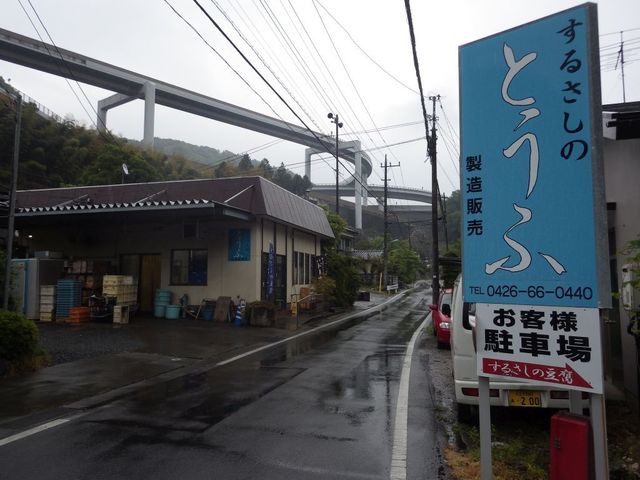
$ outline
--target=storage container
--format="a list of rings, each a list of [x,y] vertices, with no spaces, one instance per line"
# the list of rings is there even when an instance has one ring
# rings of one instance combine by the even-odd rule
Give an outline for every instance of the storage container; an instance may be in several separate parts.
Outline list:
[[[165,315],[167,319],[177,319],[179,318],[181,306],[179,305],[167,305],[165,309]]]
[[[161,318],[165,317],[166,309],[167,305],[163,304],[154,304],[154,316],[157,318]]]

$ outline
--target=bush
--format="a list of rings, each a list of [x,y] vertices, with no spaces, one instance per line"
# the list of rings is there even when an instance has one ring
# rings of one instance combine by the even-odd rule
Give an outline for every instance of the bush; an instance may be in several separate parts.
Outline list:
[[[0,310],[0,361],[3,361],[14,364],[28,360],[36,355],[40,354],[39,343],[39,332],[34,322],[27,319],[24,315],[9,311],[4,310]]]
[[[357,297],[358,290],[360,286],[360,279],[357,267],[357,262],[351,257],[341,252],[330,250],[327,254],[328,272],[328,276],[335,281],[335,299],[337,307],[347,307],[352,306]]]

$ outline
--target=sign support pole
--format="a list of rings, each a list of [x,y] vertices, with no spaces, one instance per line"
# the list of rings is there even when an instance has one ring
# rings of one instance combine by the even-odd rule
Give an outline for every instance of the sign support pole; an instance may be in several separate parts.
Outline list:
[[[606,417],[605,410],[604,395],[592,393],[590,396],[590,405],[592,429],[594,454],[595,474],[595,480],[608,480],[609,476],[608,459],[606,443]]]
[[[582,392],[574,390],[569,390],[570,413],[578,415],[583,415],[582,400]]]
[[[479,376],[479,420],[481,459],[481,480],[492,480],[492,463],[491,430],[490,405],[490,381],[488,377],[483,376]]]

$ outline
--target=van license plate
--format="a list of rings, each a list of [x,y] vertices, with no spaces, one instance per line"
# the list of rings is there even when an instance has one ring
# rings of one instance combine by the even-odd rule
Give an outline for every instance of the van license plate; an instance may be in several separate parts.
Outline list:
[[[541,393],[537,391],[513,390],[509,390],[508,394],[509,402],[509,406],[526,407],[541,407]]]

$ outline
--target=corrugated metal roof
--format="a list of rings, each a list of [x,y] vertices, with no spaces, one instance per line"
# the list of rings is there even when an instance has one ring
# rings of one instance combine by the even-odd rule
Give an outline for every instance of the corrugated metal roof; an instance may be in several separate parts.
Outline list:
[[[151,209],[155,207],[178,207],[185,206],[206,205],[213,206],[215,203],[205,199],[195,199],[191,200],[166,201],[151,201],[127,203],[82,203],[78,204],[74,203],[50,206],[28,207],[23,207],[18,209],[18,213],[70,212],[88,210],[103,210],[126,209]]]
[[[197,207],[218,204],[241,210],[257,216],[265,216],[326,237],[333,238],[333,233],[323,210],[317,206],[261,177],[235,177],[231,178],[190,180],[116,185],[77,187],[18,191],[16,212],[33,217],[40,214],[49,216],[58,213],[127,210],[156,210],[164,208]]]

